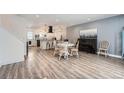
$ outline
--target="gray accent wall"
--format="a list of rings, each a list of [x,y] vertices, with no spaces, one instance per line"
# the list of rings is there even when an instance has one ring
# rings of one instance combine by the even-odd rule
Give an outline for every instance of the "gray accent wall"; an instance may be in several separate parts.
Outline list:
[[[81,24],[72,26],[67,28],[67,37],[70,41],[71,42],[75,43],[78,38],[79,38],[79,34],[80,30],[84,30],[89,29],[97,28],[98,34],[98,42],[102,40],[106,40],[109,41],[110,45],[109,53],[114,55],[118,55],[121,56],[122,49],[122,45],[121,41],[122,43],[121,36],[122,29],[124,26],[124,15],[121,15],[113,17],[100,20],[92,22]]]

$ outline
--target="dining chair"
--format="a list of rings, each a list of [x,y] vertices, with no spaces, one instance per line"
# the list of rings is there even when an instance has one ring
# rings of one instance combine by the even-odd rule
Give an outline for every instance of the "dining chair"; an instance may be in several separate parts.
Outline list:
[[[78,50],[79,45],[79,41],[78,39],[74,48],[73,46],[70,50],[71,52],[71,56],[77,55],[78,58],[79,56],[79,52],[78,54],[79,48]]]
[[[58,45],[57,47],[57,41],[55,39],[53,42],[54,51],[53,55],[55,56],[55,55],[59,54],[59,53],[61,49]]]
[[[98,55],[101,55],[99,54],[104,55],[105,55],[106,58],[108,55],[109,43],[108,41],[101,41],[99,44]]]
[[[63,47],[59,52],[59,59],[60,61],[63,55],[65,57],[63,58],[68,60],[69,53],[68,50],[68,44],[64,44],[66,45],[64,46]]]

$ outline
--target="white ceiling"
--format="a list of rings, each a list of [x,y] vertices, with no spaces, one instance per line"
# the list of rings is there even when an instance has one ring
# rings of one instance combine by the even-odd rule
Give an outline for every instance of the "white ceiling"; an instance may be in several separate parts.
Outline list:
[[[31,23],[30,25],[35,26],[46,25],[44,24],[51,25],[63,25],[70,26],[78,24],[85,23],[97,20],[106,18],[114,16],[117,16],[117,14],[20,14],[22,15],[18,15],[16,16],[24,17],[25,19],[30,21]]]

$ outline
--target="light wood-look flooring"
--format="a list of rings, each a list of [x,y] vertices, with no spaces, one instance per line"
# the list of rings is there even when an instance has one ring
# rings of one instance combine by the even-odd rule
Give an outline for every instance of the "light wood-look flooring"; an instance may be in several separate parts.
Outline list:
[[[59,61],[57,55],[55,58],[53,55],[53,51],[51,50],[42,50],[38,48],[31,48],[29,52],[29,56],[27,60],[24,62],[17,63],[13,64],[6,65],[1,67],[0,70],[0,78],[3,79],[45,79],[43,78],[52,79],[117,79],[124,78],[124,61],[120,59],[110,58],[106,58],[102,56],[98,56],[93,54],[89,54],[81,52],[80,53],[79,52],[80,56],[79,58],[73,57],[69,57],[68,61],[63,59]]]

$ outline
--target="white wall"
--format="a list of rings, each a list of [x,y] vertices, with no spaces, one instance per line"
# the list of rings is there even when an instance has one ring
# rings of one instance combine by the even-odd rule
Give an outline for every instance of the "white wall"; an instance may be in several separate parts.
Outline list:
[[[28,21],[23,18],[16,15],[0,15],[0,45],[1,43],[0,48],[0,65],[7,64],[15,63],[17,62],[24,61],[24,55],[26,55],[26,27],[29,23],[29,21]]]
[[[23,42],[27,41],[26,40],[26,26],[29,24],[28,21],[27,22],[24,18],[14,15],[0,15],[1,21],[1,26],[4,28],[8,31],[10,32],[8,33],[10,33],[15,36],[15,37]]]
[[[26,36],[27,32],[26,29],[27,25],[31,22],[24,19],[25,18],[16,15],[8,14],[6,15],[5,13],[4,15],[0,15],[0,26],[5,29],[12,35],[15,37],[17,38],[15,39],[17,39],[24,43],[25,47],[24,45],[25,52],[24,50],[24,55],[26,55],[26,42],[27,36],[26,38],[27,34]]]
[[[12,63],[24,61],[24,43],[19,40],[12,35],[6,30],[0,27],[0,65],[11,64]]]

